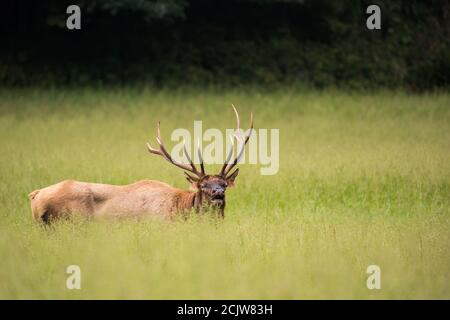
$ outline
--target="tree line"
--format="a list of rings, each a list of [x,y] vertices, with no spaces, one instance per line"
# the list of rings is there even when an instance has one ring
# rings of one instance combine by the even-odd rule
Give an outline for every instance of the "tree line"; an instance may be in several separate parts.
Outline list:
[[[0,84],[9,86],[44,85],[126,84],[143,82],[158,86],[203,85],[235,86],[245,84],[269,86],[280,85],[304,85],[316,87],[348,87],[352,88],[401,87],[419,90],[448,87],[450,82],[450,0],[410,1],[376,1],[381,10],[381,30],[369,30],[366,26],[366,9],[374,1],[358,0],[329,1],[325,0],[83,0],[76,1],[56,0],[4,0],[2,4],[3,17],[0,22],[1,47],[0,52]],[[81,30],[66,29],[66,7],[75,3],[81,8]]]

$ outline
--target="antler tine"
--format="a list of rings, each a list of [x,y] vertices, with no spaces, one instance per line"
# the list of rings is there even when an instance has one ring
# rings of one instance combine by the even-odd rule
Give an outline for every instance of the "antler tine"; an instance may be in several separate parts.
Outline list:
[[[233,109],[236,116],[236,122],[237,122],[236,126],[238,131],[238,134],[240,134],[240,119],[239,114],[237,110],[234,105],[233,103],[232,105],[231,105]]]
[[[149,152],[155,154],[160,155],[162,154],[158,151],[160,150],[155,149],[151,146],[149,142],[146,143],[147,147],[147,148]]]
[[[226,167],[227,167],[233,153],[234,148],[234,144],[233,135],[231,137],[231,142],[232,144],[228,154],[226,160],[223,165],[219,174],[220,175],[225,176]],[[240,133],[240,129],[239,131],[240,125],[240,119],[239,114],[237,110],[234,105],[235,104],[231,104],[231,105],[236,116],[236,128],[238,129],[238,133]]]
[[[187,158],[190,163],[190,166],[184,164],[179,162],[175,161],[167,151],[165,147],[161,138],[160,129],[160,123],[158,120],[157,127],[157,135],[156,139],[159,145],[159,150],[154,148],[147,141],[147,147],[149,152],[153,154],[156,154],[161,156],[166,160],[176,166],[182,169],[190,172],[194,174],[199,178],[200,178],[205,174],[200,172],[196,169],[196,168],[188,154],[185,144],[184,145],[184,151]]]
[[[225,168],[221,173],[222,176],[226,177],[233,167],[235,167],[240,160],[242,156],[245,149],[245,147],[253,131],[253,113],[251,113],[250,118],[250,129],[245,139],[241,136],[240,132],[240,128],[238,126],[238,131],[239,137],[236,136],[237,139],[241,140],[242,144],[241,149],[238,151],[237,156],[233,161],[232,163],[228,164],[229,159],[227,159]],[[233,105],[233,109],[235,110],[237,117],[238,121],[240,120],[239,119],[237,111]]]
[[[160,121],[158,121],[157,126],[157,135],[156,139],[159,145],[161,150],[164,154],[166,158],[171,159],[171,157],[170,155],[165,148],[163,142],[161,138],[160,129]]]
[[[184,173],[187,178],[193,180],[190,182],[194,181],[198,181],[198,178],[192,176],[186,172],[184,172]]]
[[[192,169],[192,170],[197,171],[197,170],[187,150],[185,140],[183,140],[183,147],[184,153],[189,162]]]
[[[202,154],[200,146],[200,138],[198,138],[198,142],[197,146],[199,161],[200,162],[201,174],[203,175],[205,174],[204,165],[203,161]]]
[[[223,176],[223,175],[228,164],[230,160],[233,153],[234,147],[234,136],[232,135],[230,135],[231,146],[225,161],[223,165],[219,174]]]

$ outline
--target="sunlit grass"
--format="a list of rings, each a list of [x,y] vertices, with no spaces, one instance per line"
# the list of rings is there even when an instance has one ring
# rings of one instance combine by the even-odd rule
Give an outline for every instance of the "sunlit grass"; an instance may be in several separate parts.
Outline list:
[[[163,91],[133,88],[110,90],[0,90],[0,298],[276,298],[357,298],[368,299],[391,298],[450,298],[450,195],[450,97],[447,93],[412,96],[402,93],[351,94],[331,91],[317,92],[234,90],[223,92],[193,90]],[[32,220],[27,195],[30,191],[66,179],[117,184],[126,184],[142,179],[161,180],[182,188],[188,187],[180,170],[145,152],[145,141],[154,139],[155,123],[161,119],[163,135],[168,136],[173,129],[182,127],[192,130],[194,120],[203,120],[203,127],[231,128],[234,123],[230,103],[238,106],[245,125],[251,110],[255,115],[255,128],[280,128],[280,170],[276,176],[260,176],[258,166],[242,164],[236,187],[228,191],[226,219],[220,222],[195,217],[186,221],[165,222],[157,220],[81,221],[62,222],[50,229],[39,228]],[[66,267],[72,264],[80,265],[82,273],[82,290],[66,290]],[[366,268],[372,264],[380,265],[382,273],[382,290],[368,290]]]

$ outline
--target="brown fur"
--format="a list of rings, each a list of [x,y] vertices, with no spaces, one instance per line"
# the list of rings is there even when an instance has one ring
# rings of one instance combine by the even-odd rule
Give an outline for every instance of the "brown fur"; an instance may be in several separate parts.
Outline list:
[[[44,222],[70,215],[77,214],[82,216],[99,218],[125,216],[160,216],[168,218],[172,217],[178,213],[195,208],[194,204],[201,205],[195,201],[198,191],[188,191],[175,188],[165,183],[149,180],[145,180],[122,186],[82,182],[70,180],[66,180],[42,189],[36,190],[29,194],[33,216],[36,221]]]

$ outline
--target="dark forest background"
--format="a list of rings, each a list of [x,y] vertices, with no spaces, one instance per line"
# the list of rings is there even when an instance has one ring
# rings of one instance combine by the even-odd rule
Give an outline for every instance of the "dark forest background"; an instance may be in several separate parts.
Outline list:
[[[49,85],[96,85],[146,83],[157,86],[202,85],[234,86],[241,85],[302,85],[316,87],[341,87],[358,88],[399,87],[418,90],[450,87],[450,0],[415,1],[313,0],[94,0],[51,1],[2,0],[1,5],[0,37],[0,84],[4,86]],[[366,7],[374,3],[381,7],[382,30],[368,30],[366,26]],[[81,30],[66,30],[66,9],[71,3],[81,6]]]

